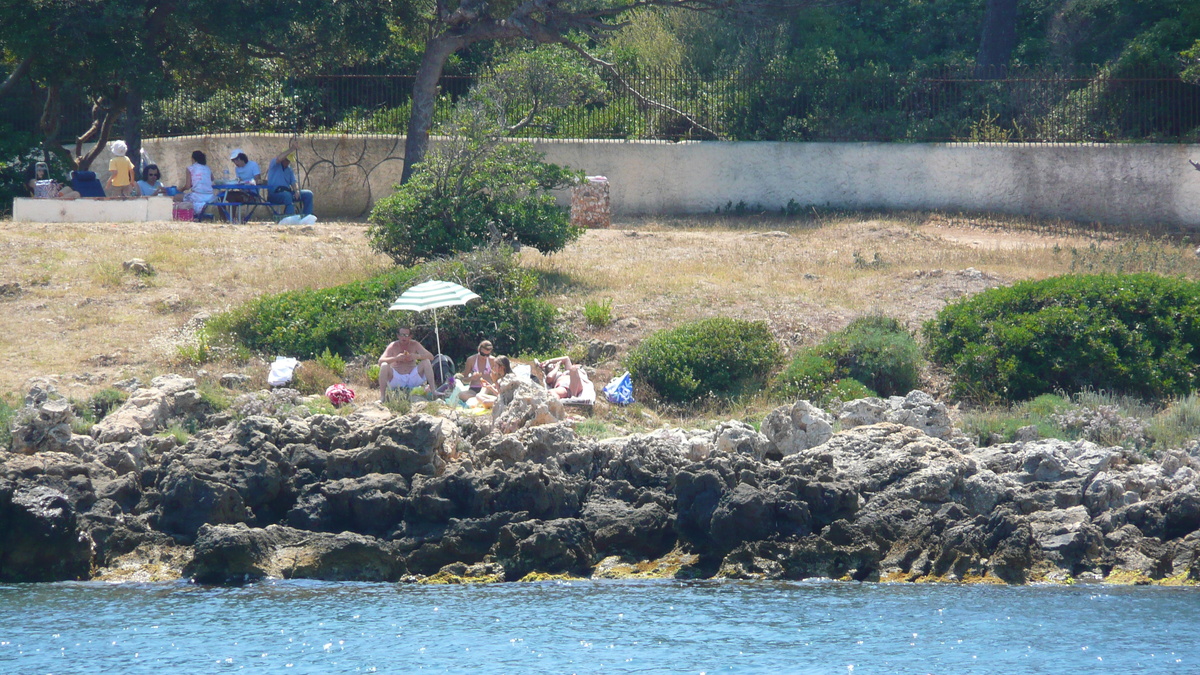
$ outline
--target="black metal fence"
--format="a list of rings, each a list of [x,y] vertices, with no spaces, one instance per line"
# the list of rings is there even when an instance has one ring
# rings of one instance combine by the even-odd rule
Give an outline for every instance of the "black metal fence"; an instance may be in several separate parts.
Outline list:
[[[1008,70],[985,73],[956,69],[901,75],[866,71],[701,78],[668,73],[644,74],[627,79],[643,96],[662,105],[647,105],[613,81],[595,98],[566,108],[546,110],[517,135],[534,138],[621,139],[676,141],[688,139],[807,141],[1006,142],[1200,142],[1200,85],[1183,81],[1170,69],[1112,72],[1097,68],[1072,73]],[[403,134],[408,120],[413,80],[412,76],[358,74],[305,77],[258,83],[202,97],[185,92],[144,103],[142,137],[256,132]],[[0,102],[0,123],[20,131],[36,132],[42,109],[37,90]],[[60,129],[61,140],[70,141],[91,123],[90,103],[80,91],[63,90]],[[441,82],[438,119],[478,80],[470,77],[444,77]],[[122,134],[124,121],[118,119],[113,135]]]

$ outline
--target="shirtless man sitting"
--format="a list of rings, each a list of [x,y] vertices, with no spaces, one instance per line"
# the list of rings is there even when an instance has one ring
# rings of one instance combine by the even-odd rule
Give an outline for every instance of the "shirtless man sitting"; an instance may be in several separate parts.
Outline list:
[[[547,389],[551,390],[560,398],[572,398],[581,395],[588,379],[586,374],[578,364],[572,364],[569,357],[564,356],[536,363],[545,372],[545,380]]]
[[[418,342],[411,338],[411,329],[401,326],[397,332],[397,340],[390,343],[385,350],[379,360],[380,371],[379,376],[380,398],[384,399],[389,388],[402,388],[411,389],[434,381],[431,363],[433,355]]]

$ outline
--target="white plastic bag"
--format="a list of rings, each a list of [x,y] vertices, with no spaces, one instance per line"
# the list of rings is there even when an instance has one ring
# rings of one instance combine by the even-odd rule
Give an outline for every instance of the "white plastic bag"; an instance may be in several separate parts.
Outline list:
[[[283,357],[279,356],[272,364],[267,379],[269,386],[284,386],[292,381],[295,368],[300,364],[299,360],[289,357]]]

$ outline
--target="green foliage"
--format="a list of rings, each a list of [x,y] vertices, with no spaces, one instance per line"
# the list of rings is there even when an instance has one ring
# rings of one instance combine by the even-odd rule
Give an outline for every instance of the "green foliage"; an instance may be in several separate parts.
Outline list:
[[[1147,428],[1148,435],[1154,440],[1155,448],[1181,448],[1200,439],[1200,398],[1193,393],[1184,397],[1171,401],[1166,408],[1149,421]]]
[[[401,389],[389,389],[385,394],[381,402],[387,408],[397,415],[407,415],[411,410],[411,400],[408,391]]]
[[[87,406],[93,415],[94,421],[98,422],[105,418],[108,414],[123,404],[129,397],[128,393],[118,389],[109,387],[101,390],[92,395],[87,402]]]
[[[880,396],[879,394],[857,380],[852,378],[844,378],[835,382],[826,393],[821,405],[832,406],[843,402]]]
[[[612,301],[610,297],[602,300],[590,300],[585,302],[583,310],[583,315],[586,323],[590,326],[600,328],[606,327],[613,321],[612,308]]]
[[[0,396],[0,450],[9,449],[12,441],[12,428],[15,415],[22,405],[9,394]]]
[[[824,343],[823,355],[836,363],[840,371],[884,396],[903,395],[918,387],[921,351],[913,337],[896,319],[883,316],[866,316],[855,320],[843,330],[829,336]]]
[[[1073,275],[1020,283],[1008,288],[993,289],[947,306],[924,326],[930,357],[948,370],[958,394],[984,400],[1019,400],[1058,390],[1106,389],[1157,399],[1190,392],[1195,388],[1198,358],[1194,345],[1200,345],[1200,283],[1138,273],[1134,275]]]
[[[398,321],[428,331],[423,344],[433,351],[432,314],[387,312],[387,307],[406,289],[428,279],[452,280],[472,289],[482,297],[465,306],[437,310],[443,352],[458,360],[470,354],[482,339],[491,339],[498,354],[559,349],[566,336],[554,307],[537,296],[537,276],[523,267],[509,249],[476,251],[450,260],[438,261],[411,268],[398,268],[363,281],[317,290],[294,291],[260,297],[211,319],[207,329],[214,334],[227,335],[251,350],[272,355],[289,355],[308,360],[326,351],[343,358],[361,355],[377,356],[395,336]]]
[[[338,377],[342,377],[345,375],[346,363],[344,359],[341,355],[332,353],[327,346],[324,351],[314,357],[314,361],[320,364]]]
[[[818,401],[822,400],[832,384],[838,380],[836,363],[822,355],[817,348],[802,349],[775,379],[775,392],[785,398]]]
[[[201,397],[201,401],[207,409],[213,412],[220,412],[229,408],[232,403],[228,390],[210,381],[202,380],[197,383],[197,389]]]
[[[693,401],[707,395],[722,396],[737,394],[750,385],[763,382],[777,363],[781,350],[765,323],[725,318],[712,318],[657,332],[645,339],[628,355],[627,366],[636,382],[647,384],[658,392],[664,399],[675,402]]]
[[[162,431],[158,435],[162,437],[173,437],[177,445],[183,445],[187,443],[190,438],[190,434],[187,428],[180,422],[175,422]]]
[[[843,330],[831,334],[819,344],[799,351],[789,364],[775,379],[775,388],[778,394],[790,398],[801,398],[826,404],[836,400],[842,401],[877,395],[904,395],[918,386],[921,352],[912,335],[897,320],[883,316],[866,316],[855,320]]]
[[[576,173],[546,162],[530,143],[512,141],[502,142],[477,113],[464,113],[451,128],[442,130],[453,137],[434,146],[411,179],[375,205],[370,216],[369,235],[372,247],[403,265],[464,252],[500,239],[516,241],[547,253],[560,250],[580,235],[582,230],[570,224],[566,209],[557,205],[550,190],[565,187],[578,178]]]

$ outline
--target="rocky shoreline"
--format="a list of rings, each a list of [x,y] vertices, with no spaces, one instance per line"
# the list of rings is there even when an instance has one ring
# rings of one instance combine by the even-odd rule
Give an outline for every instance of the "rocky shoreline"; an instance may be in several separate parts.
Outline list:
[[[0,581],[193,579],[202,583],[238,583],[266,577],[441,583],[513,581],[551,576],[924,581],[1020,583],[1088,580],[1130,583],[1192,584],[1200,581],[1200,461],[1194,449],[1145,454],[1081,441],[1034,440],[977,448],[954,430],[944,406],[925,393],[846,403],[837,419],[804,401],[776,409],[758,429],[731,421],[709,430],[668,429],[602,440],[578,436],[559,401],[509,377],[491,417],[452,413],[395,415],[380,406],[366,406],[347,416],[307,413],[296,391],[246,393],[226,412],[208,410],[194,380],[172,375],[157,378],[83,435],[71,433],[71,407],[44,383],[31,388],[10,452],[0,452]],[[185,442],[162,430],[183,420],[197,429]]]

